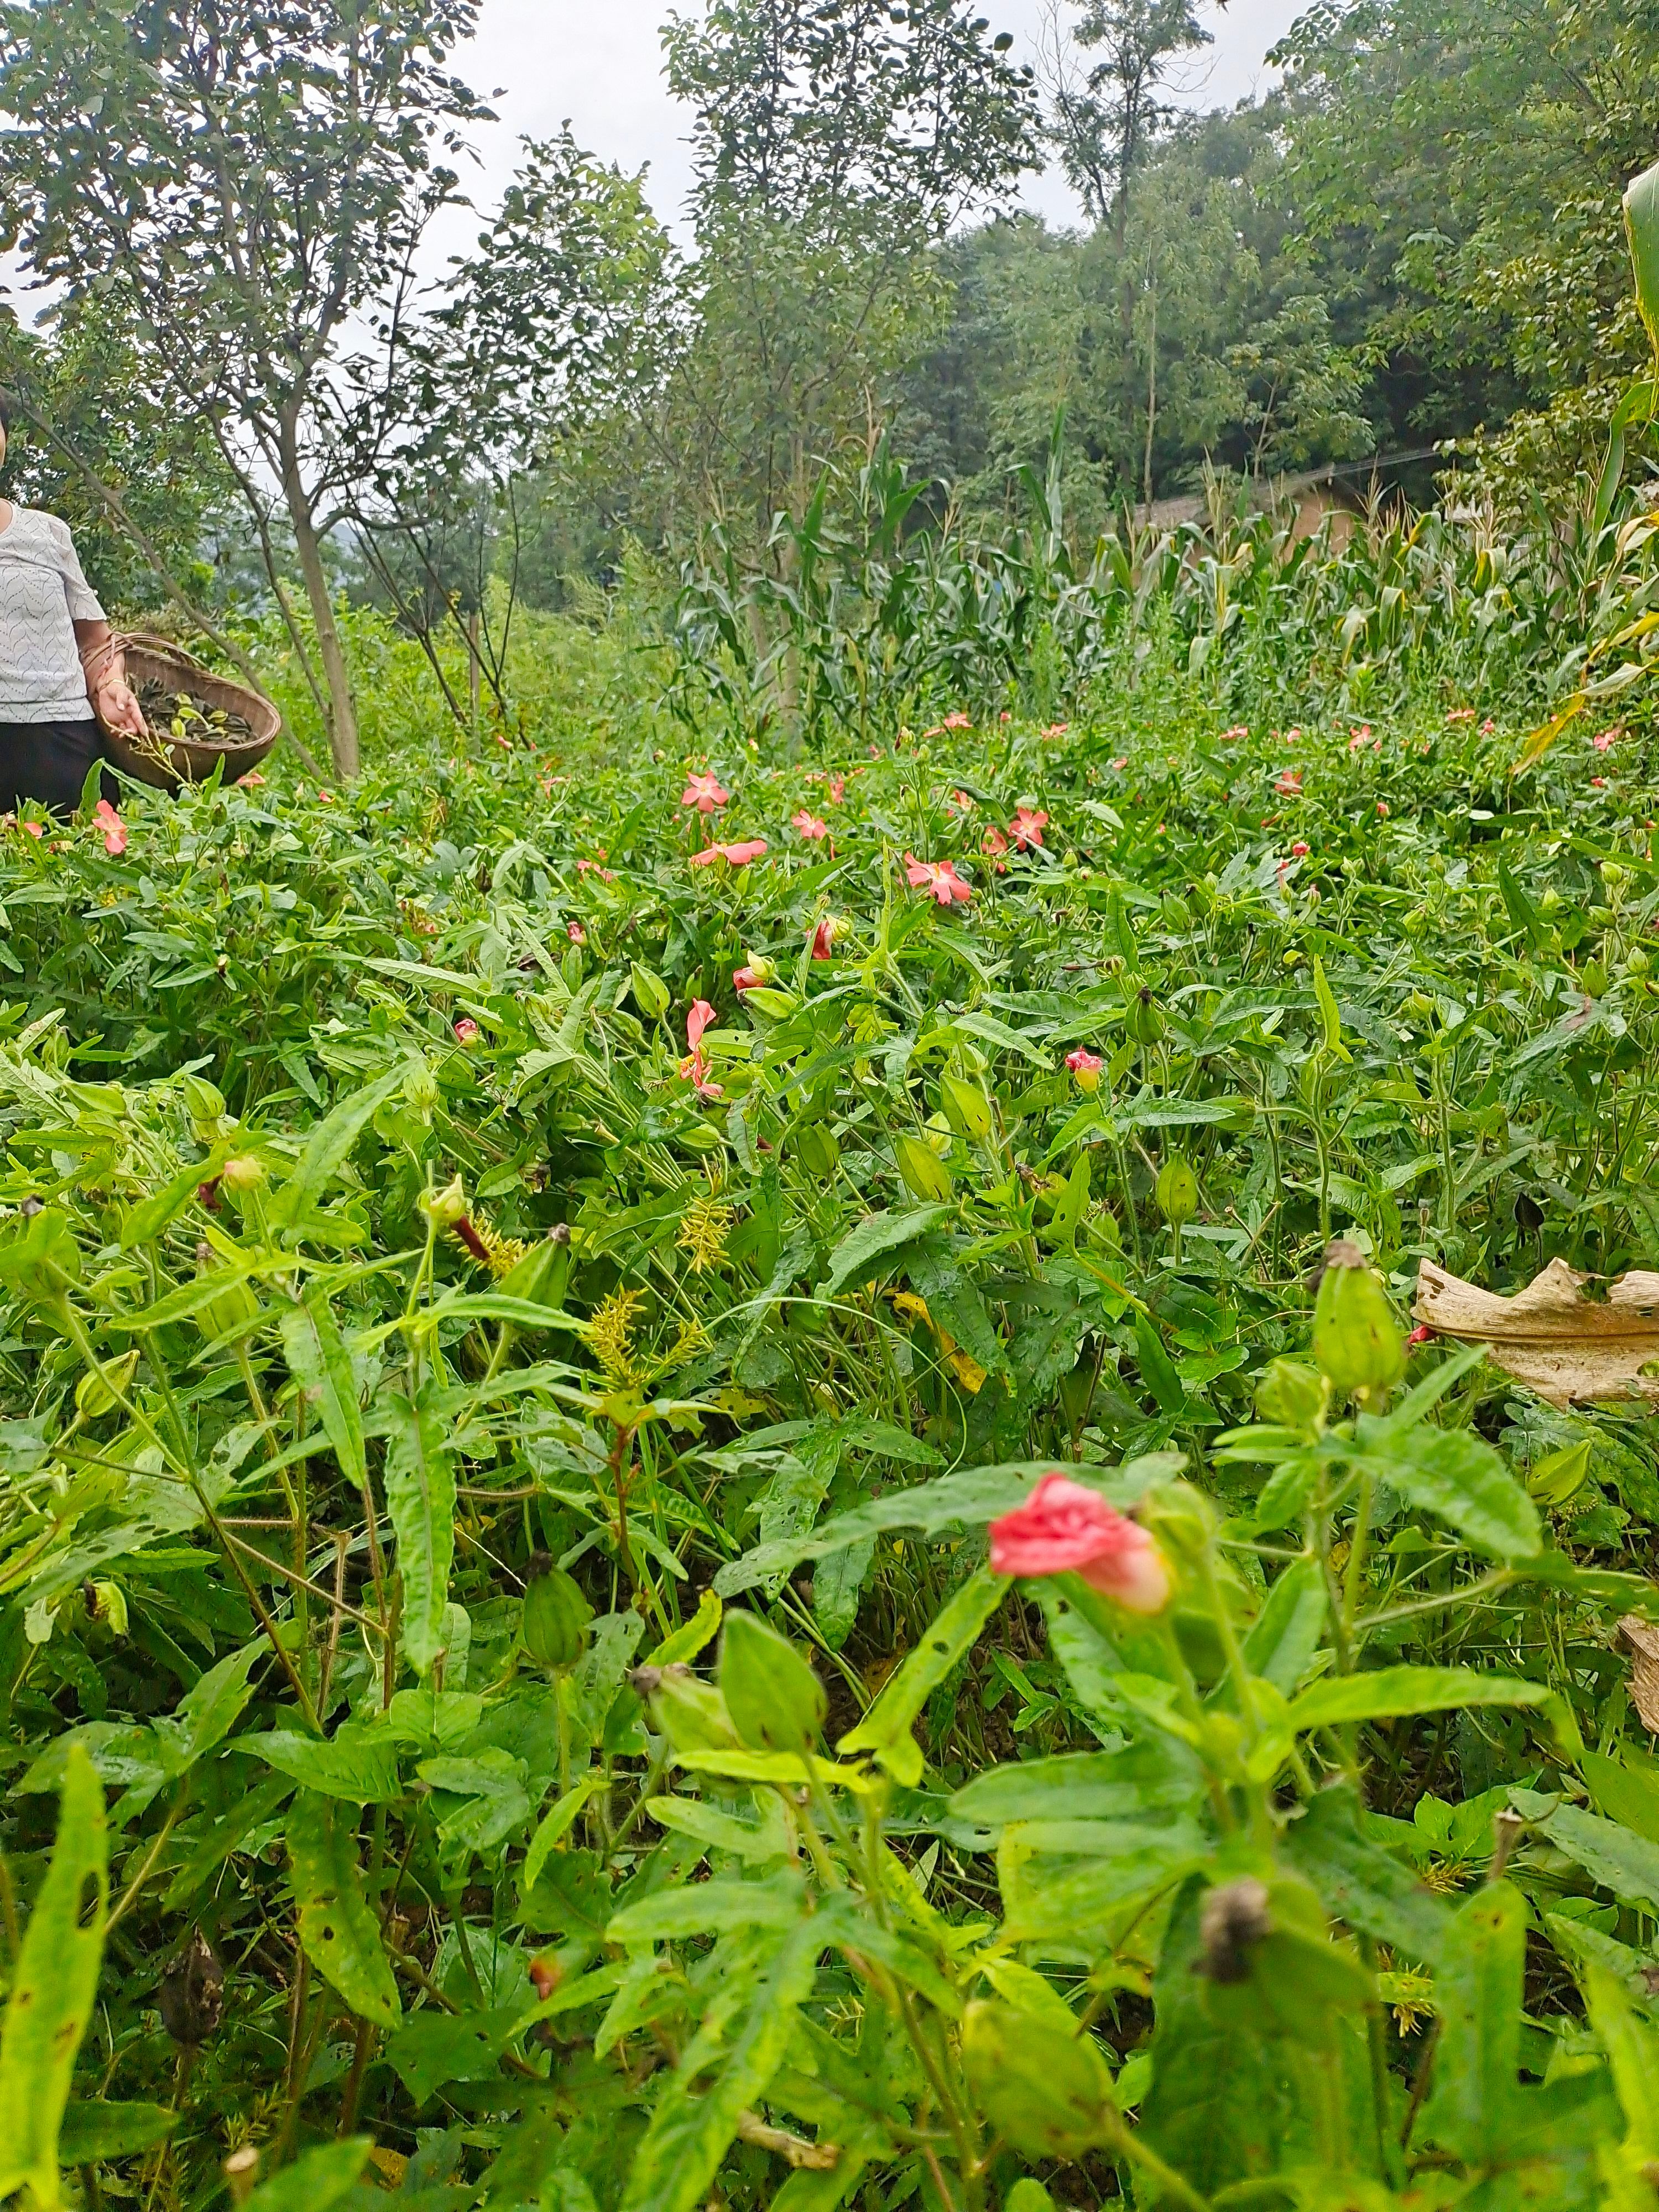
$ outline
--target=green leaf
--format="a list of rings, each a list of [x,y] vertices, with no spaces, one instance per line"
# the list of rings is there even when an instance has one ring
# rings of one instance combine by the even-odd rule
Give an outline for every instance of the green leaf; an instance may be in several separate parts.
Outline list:
[[[484,2081],[499,2075],[499,2057],[512,2041],[522,2014],[520,2007],[455,2015],[431,2009],[411,2017],[386,2043],[383,2053],[418,2106],[447,2082]]]
[[[911,1730],[928,1698],[962,1660],[1008,1591],[1009,1581],[984,1567],[976,1571],[952,1595],[916,1646],[890,1678],[863,1719],[836,1745],[841,1756],[867,1750],[901,1784],[912,1787],[921,1780],[924,1761]]]
[[[809,1917],[767,1956],[755,1961],[710,2008],[662,2093],[630,2170],[620,2212],[696,2212],[737,2131],[740,2116],[760,2100],[787,2053],[799,2008],[812,1990],[820,1938]]]
[[[1148,1820],[1162,1821],[1194,1808],[1203,1788],[1196,1763],[1163,1741],[1148,1741],[1118,1753],[1069,1753],[994,1767],[969,1783],[949,1801],[951,1816],[981,1829],[999,1830],[1012,1823],[1064,1820],[1073,1822]]]
[[[1359,1802],[1351,1785],[1345,1783],[1322,1788],[1286,1831],[1283,1846],[1289,1863],[1311,1884],[1328,1913],[1358,1933],[1374,1937],[1421,1964],[1434,1963],[1450,1923],[1451,1911],[1402,1863],[1361,1832]]]
[[[1598,1811],[1631,1829],[1650,1844],[1659,1846],[1659,1772],[1627,1765],[1603,1753],[1586,1752],[1577,1763]]]
[[[1549,1704],[1553,1694],[1545,1685],[1464,1669],[1403,1665],[1317,1681],[1291,1701],[1289,1711],[1290,1725],[1298,1729],[1486,1705],[1534,1707]]]
[[[860,1223],[843,1238],[832,1253],[828,1273],[817,1288],[819,1297],[832,1298],[844,1285],[881,1257],[915,1240],[950,1213],[949,1206],[934,1202],[899,1212],[882,1212]]]
[[[59,2203],[58,2140],[76,2056],[94,2004],[108,1905],[107,1837],[102,1791],[87,1752],[76,1745],[65,1762],[57,1842],[22,1942],[0,2036],[0,2199],[27,2185],[43,2212]]]
[[[245,2212],[330,2212],[351,2194],[362,2175],[374,2142],[370,2137],[357,2136],[308,2150],[252,2192]]]
[[[78,2166],[128,2156],[146,2150],[165,2139],[178,2122],[179,2113],[167,2107],[149,2103],[71,2100],[65,2108],[58,2148],[59,2162],[65,2166]]]
[[[1366,1452],[1389,1485],[1415,1507],[1434,1513],[1477,1547],[1506,1562],[1530,1559],[1540,1551],[1544,1534],[1536,1506],[1490,1444],[1466,1431],[1419,1428]]]
[[[711,1589],[702,1593],[696,1613],[647,1653],[644,1664],[660,1667],[690,1662],[710,1643],[718,1632],[724,1612],[720,1600]]]
[[[1659,362],[1659,163],[1640,173],[1628,185],[1623,198],[1623,211],[1638,306],[1656,359]]]
[[[1244,1644],[1244,1656],[1252,1673],[1272,1684],[1287,1698],[1292,1696],[1320,1644],[1327,1613],[1328,1597],[1323,1571],[1316,1558],[1302,1558],[1291,1562],[1278,1577]]]
[[[1589,1874],[1593,1880],[1624,1900],[1659,1913],[1659,1847],[1617,1822],[1569,1804],[1560,1804],[1534,1822],[1551,1840]],[[1529,1805],[1540,1802],[1534,1792],[1511,1793],[1516,1808],[1530,1817]]]
[[[210,1180],[222,1165],[229,1147],[222,1142],[215,1146],[207,1158],[185,1166],[158,1192],[129,1209],[124,1219],[119,1241],[124,1252],[155,1238],[190,1202],[202,1184]]]
[[[268,1217],[279,1226],[292,1224],[311,1212],[328,1184],[344,1166],[361,1134],[381,1104],[403,1088],[406,1073],[401,1066],[364,1089],[351,1091],[319,1122],[314,1126],[292,1174],[270,1202]]]
[[[982,1525],[1019,1505],[1042,1476],[1054,1471],[1051,1459],[963,1468],[931,1482],[894,1492],[819,1524],[816,1528],[763,1544],[719,1570],[712,1587],[724,1599],[786,1572],[804,1559],[819,1559],[849,1544],[892,1530],[907,1528],[929,1537],[954,1528]],[[1073,1474],[1120,1505],[1135,1503],[1152,1482],[1171,1477],[1183,1463],[1182,1454],[1144,1455],[1112,1470],[1078,1468]]]
[[[1607,2054],[1628,2131],[1622,2150],[1631,2180],[1650,2183],[1650,2175],[1642,2172],[1659,2158],[1659,2031],[1638,2012],[1616,1976],[1606,1967],[1588,1959],[1577,1969],[1589,2020]]]
[[[383,1729],[349,1721],[342,1723],[332,1739],[319,1739],[295,1731],[278,1729],[239,1739],[231,1748],[257,1756],[308,1790],[357,1804],[389,1802],[401,1794],[398,1746]]]
[[[1433,2143],[1477,2167],[1498,2164],[1504,2155],[1516,2118],[1521,2025],[1528,1907],[1512,1884],[1491,1884],[1466,1902],[1455,1916],[1437,1963],[1436,1986],[1440,2020],[1431,2096],[1419,2117],[1413,2142]]]
[[[313,1286],[302,1303],[289,1306],[281,1313],[280,1326],[284,1352],[291,1373],[308,1398],[315,1401],[319,1419],[344,1477],[360,1492],[366,1487],[367,1474],[362,1414],[349,1356],[324,1291]]]
[[[604,1768],[596,1768],[580,1778],[552,1805],[538,1825],[528,1847],[520,1876],[521,1888],[526,1892],[534,1887],[552,1851],[573,1826],[586,1805],[599,1790],[607,1786]],[[556,1686],[556,1694],[563,1694],[562,1686]]]
[[[1185,1407],[1186,1395],[1178,1372],[1166,1349],[1156,1323],[1143,1311],[1135,1316],[1136,1357],[1142,1381],[1164,1413],[1177,1414]]]
[[[781,1929],[793,1925],[801,1916],[805,1893],[799,1875],[782,1872],[764,1881],[714,1880],[653,1895],[615,1914],[605,1931],[606,1942],[630,1944],[748,1928]]]
[[[1342,1062],[1351,1063],[1352,1055],[1342,1042],[1340,1012],[1335,998],[1325,974],[1322,961],[1316,955],[1311,967],[1315,995],[1320,1017],[1322,1042],[1326,1050]]]
[[[429,1405],[425,1389],[417,1406],[394,1389],[380,1400],[387,1439],[384,1478],[386,1501],[397,1541],[397,1561],[402,1579],[401,1649],[417,1674],[427,1675],[446,1647],[448,1581],[453,1557],[456,1492],[453,1459],[446,1444],[447,1426]]]
[[[300,1792],[288,1817],[287,1838],[301,1944],[314,1966],[357,2014],[376,2025],[391,2028],[399,2022],[401,2012],[394,1976],[382,1945],[378,1923],[364,1898],[351,1826],[333,1801],[309,1791]]]

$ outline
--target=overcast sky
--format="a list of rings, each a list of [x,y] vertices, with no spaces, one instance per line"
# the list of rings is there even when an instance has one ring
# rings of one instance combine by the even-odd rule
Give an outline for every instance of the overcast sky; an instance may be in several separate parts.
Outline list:
[[[457,58],[459,70],[481,94],[492,95],[503,128],[488,133],[484,169],[474,179],[472,195],[481,207],[488,204],[514,166],[513,148],[519,137],[550,134],[568,117],[577,138],[588,150],[632,172],[648,163],[650,195],[659,214],[672,220],[681,208],[688,181],[684,113],[667,95],[658,31],[672,0],[482,0],[480,36]],[[1202,11],[1216,42],[1188,67],[1183,97],[1196,106],[1227,106],[1260,88],[1271,78],[1263,58],[1308,0],[1232,0],[1224,10],[1208,5]],[[1030,59],[1044,21],[1048,0],[981,0],[995,30],[1012,33],[1016,58]],[[1025,202],[1058,224],[1075,220],[1076,205],[1058,176],[1029,181]],[[680,0],[686,13],[696,0]]]

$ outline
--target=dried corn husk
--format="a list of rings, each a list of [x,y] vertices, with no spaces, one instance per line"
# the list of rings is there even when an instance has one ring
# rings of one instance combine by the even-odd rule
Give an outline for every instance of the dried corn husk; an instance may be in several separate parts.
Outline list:
[[[1659,1360],[1659,1273],[1632,1271],[1608,1284],[1604,1301],[1583,1295],[1590,1279],[1557,1258],[1522,1291],[1508,1297],[1486,1291],[1426,1261],[1420,1267],[1413,1316],[1439,1334],[1486,1344],[1496,1364],[1551,1403],[1563,1407],[1585,1401],[1626,1397],[1659,1405],[1659,1375],[1642,1371]]]

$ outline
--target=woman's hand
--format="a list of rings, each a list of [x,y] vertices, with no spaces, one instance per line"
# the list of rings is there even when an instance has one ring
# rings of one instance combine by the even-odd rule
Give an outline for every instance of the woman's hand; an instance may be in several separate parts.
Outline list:
[[[92,696],[94,710],[106,725],[140,739],[147,735],[147,726],[139,702],[120,672],[112,667],[98,684]]]

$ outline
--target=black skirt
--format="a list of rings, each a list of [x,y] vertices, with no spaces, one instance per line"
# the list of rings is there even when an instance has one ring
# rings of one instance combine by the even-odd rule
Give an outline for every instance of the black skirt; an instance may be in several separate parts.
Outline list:
[[[94,717],[38,723],[0,723],[0,811],[16,811],[31,799],[61,814],[72,812],[80,803],[87,775],[94,765],[110,759],[101,728]],[[118,799],[118,785],[107,772],[101,779],[101,795],[113,805]]]

